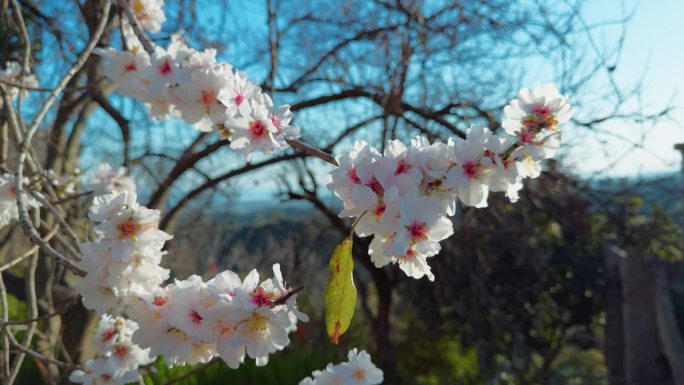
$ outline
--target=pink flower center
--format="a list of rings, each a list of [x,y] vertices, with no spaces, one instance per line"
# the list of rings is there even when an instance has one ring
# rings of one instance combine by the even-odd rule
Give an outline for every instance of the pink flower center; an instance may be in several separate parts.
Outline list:
[[[552,109],[547,106],[539,106],[539,105],[531,108],[529,113],[521,122],[524,128],[531,132],[536,133],[544,129],[548,129],[555,132],[558,122]]]
[[[159,72],[162,76],[166,76],[170,74],[172,71],[172,67],[170,62],[167,58],[159,67],[158,66]]]
[[[114,353],[117,357],[122,358],[128,355],[129,351],[129,347],[125,345],[116,345],[114,349]]]
[[[115,334],[114,330],[110,329],[106,329],[102,334],[102,341],[105,342],[110,340]]]
[[[531,112],[537,115],[545,115],[551,113],[552,111],[549,107],[545,106],[534,106],[531,110]]]
[[[380,182],[374,177],[368,184],[367,186],[374,192],[379,195],[384,195],[384,190]]]
[[[520,132],[518,132],[519,141],[523,144],[540,145],[540,142],[537,140],[535,140],[536,134],[535,132],[527,128],[522,128]]]
[[[124,67],[125,71],[126,72],[128,73],[137,71],[137,67],[135,63],[133,62],[131,62]]]
[[[362,182],[358,176],[355,168],[352,168],[348,173],[348,175],[351,181],[355,184],[361,184]]]
[[[267,129],[266,125],[263,122],[259,121],[251,121],[250,123],[249,121],[249,126],[252,136],[256,138],[262,137],[266,135]]]
[[[140,230],[142,226],[138,223],[131,221],[133,220],[127,220],[129,221],[116,225],[119,232],[119,239],[127,239],[125,238],[135,239]]]
[[[386,206],[383,201],[377,205],[376,206],[374,211],[374,215],[378,218],[383,215],[386,209]]]
[[[405,160],[403,159],[401,159],[398,163],[397,167],[394,174],[396,175],[394,176],[409,172],[410,166],[411,165],[406,164]]]
[[[467,162],[463,164],[463,169],[464,175],[470,179],[473,179],[477,178],[479,171],[479,167],[480,167],[479,163],[475,162]]]
[[[353,375],[355,379],[355,380],[360,381],[365,379],[365,372],[363,369],[359,368],[354,371]]]
[[[422,223],[414,222],[409,227],[409,232],[411,237],[411,241],[427,240],[428,238],[427,234],[428,228],[426,223]]]
[[[234,99],[236,105],[239,106],[240,106],[242,102],[243,102],[245,98],[244,95],[238,93]]]
[[[271,299],[271,294],[266,292],[262,287],[258,287],[255,292],[251,294],[252,298],[250,301],[253,304],[259,307],[269,306],[273,305],[273,301]]]
[[[191,319],[192,322],[196,325],[200,326],[203,319],[203,318],[198,312],[193,310],[188,314]]]
[[[167,299],[165,297],[159,296],[155,296],[152,302],[152,304],[159,307],[164,305],[167,303]]]
[[[202,90],[201,93],[201,100],[204,105],[208,107],[209,106],[215,101],[215,96],[213,92],[211,91]]]

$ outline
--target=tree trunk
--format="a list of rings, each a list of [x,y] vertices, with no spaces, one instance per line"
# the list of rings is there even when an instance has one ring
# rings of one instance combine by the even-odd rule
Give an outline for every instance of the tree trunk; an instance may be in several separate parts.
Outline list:
[[[675,313],[672,303],[669,288],[667,276],[663,264],[657,264],[658,269],[656,273],[656,296],[655,300],[656,310],[656,316],[661,344],[668,361],[674,380],[674,385],[684,385],[684,343],[679,330]]]
[[[628,249],[626,258],[621,258],[621,275],[623,298],[623,313],[626,385],[668,385],[673,384],[672,377],[667,358],[662,349],[656,313],[656,299],[659,295],[656,283],[658,274],[658,264],[656,259],[643,257],[637,250]]]
[[[624,257],[624,252],[613,245],[607,245],[604,249],[605,256],[604,260],[606,283],[605,301],[606,303],[606,320],[604,350],[605,361],[608,369],[609,385],[626,385],[624,334],[623,315],[623,296],[621,283],[620,270],[621,259]]]

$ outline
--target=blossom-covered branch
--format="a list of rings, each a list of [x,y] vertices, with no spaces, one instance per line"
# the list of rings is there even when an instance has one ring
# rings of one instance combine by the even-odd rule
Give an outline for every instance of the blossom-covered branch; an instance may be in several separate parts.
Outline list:
[[[523,186],[522,179],[539,177],[541,170],[541,162],[554,156],[560,144],[558,125],[567,122],[573,113],[568,102],[553,85],[544,84],[532,89],[523,88],[504,110],[506,116],[501,129],[494,133],[487,127],[475,124],[467,130],[466,139],[450,138],[447,143],[440,142],[430,143],[423,137],[414,138],[409,148],[399,140],[389,141],[383,154],[364,142],[358,140],[351,151],[337,157],[340,167],[331,172],[328,186],[345,204],[340,216],[356,218],[355,232],[360,236],[374,236],[368,251],[377,268],[395,262],[410,277],[435,279],[426,260],[440,251],[440,242],[453,234],[452,223],[447,217],[455,214],[457,201],[467,206],[486,207],[489,192],[504,192],[511,202],[519,200],[518,192]]]

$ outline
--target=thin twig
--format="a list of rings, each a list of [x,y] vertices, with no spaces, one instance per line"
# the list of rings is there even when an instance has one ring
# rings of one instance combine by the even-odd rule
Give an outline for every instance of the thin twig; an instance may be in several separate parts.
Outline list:
[[[69,240],[80,250],[77,250],[70,246],[70,251],[77,256],[81,258],[80,247],[80,243],[78,237],[74,232],[70,225],[65,221],[63,214],[57,207],[53,205],[41,194],[35,191],[31,191],[31,195],[50,211],[53,216],[57,221],[61,229],[69,238]]]
[[[24,55],[22,59],[22,67],[19,80],[19,84],[23,84],[25,76],[28,74],[29,68],[29,62],[31,55],[31,45],[23,15],[19,6],[16,0],[11,0],[12,6],[14,9],[16,18],[17,18],[22,38],[22,42],[24,46]],[[19,116],[21,116],[23,94],[20,91],[18,94],[17,109],[19,113]]]
[[[28,91],[45,92],[51,92],[55,90],[53,88],[37,87],[32,87],[5,80],[0,79],[0,83],[2,83],[9,87],[20,89]],[[85,86],[71,87],[65,87],[63,91],[88,91],[94,86],[90,85]],[[97,80],[96,83],[104,79],[104,78]]]
[[[2,364],[2,371],[1,376],[3,379],[3,383],[9,376],[10,364],[10,360],[9,339],[7,333],[7,331],[3,329],[3,344],[1,366]],[[0,271],[0,299],[2,307],[2,318],[0,321],[4,326],[9,319],[9,309],[7,293],[2,274]]]
[[[38,317],[37,297],[36,290],[35,276],[38,263],[38,252],[36,251],[32,256],[26,271],[26,278],[27,306],[29,310],[29,315],[32,319]],[[23,344],[15,344],[23,352],[16,355],[10,375],[5,384],[10,385],[16,380],[26,354],[25,350],[31,351],[30,347],[37,327],[37,323],[30,323],[27,331],[26,331]],[[6,329],[11,339],[14,339],[9,329]],[[36,211],[37,216],[39,215],[37,209]]]
[[[5,327],[7,335],[10,339],[10,343],[20,351],[36,359],[52,365],[70,370],[81,370],[84,369],[80,366],[67,363],[51,358],[32,350],[25,347],[17,341],[11,332]]]
[[[34,245],[27,251],[23,254],[12,260],[0,266],[0,272],[4,271],[14,266],[20,262],[27,258],[38,250],[39,246],[38,245]],[[57,232],[59,228],[55,226],[43,239],[43,241],[48,242]]]
[[[311,156],[313,156],[331,164],[336,166],[340,166],[334,156],[321,150],[311,146],[299,140],[295,139],[286,139],[286,142],[296,150]]]
[[[41,321],[57,316],[63,315],[73,306],[79,301],[79,297],[75,297],[67,303],[61,310],[48,314],[43,315],[38,317],[25,320],[17,321],[7,321],[6,324],[9,325],[24,325]]]
[[[128,1],[124,0],[117,0],[117,6],[124,11],[135,34],[138,38],[146,52],[151,55],[155,52],[154,45],[146,35],[140,26],[128,3]]]
[[[9,145],[9,130],[7,122],[1,122],[0,125],[0,169],[5,170],[7,170],[7,164]]]
[[[31,141],[39,126],[59,94],[70,80],[83,66],[92,52],[103,33],[108,21],[108,17],[111,3],[105,0],[101,18],[98,26],[87,45],[76,62],[66,73],[41,107],[27,131],[19,147],[19,151],[17,155],[17,166],[15,174],[15,187],[17,195],[17,204],[19,216],[23,231],[32,241],[40,246],[41,250],[62,264],[74,273],[81,276],[85,276],[86,272],[75,265],[68,259],[49,245],[48,243],[42,242],[40,235],[34,227],[29,218],[27,209],[25,205],[25,195],[23,183],[23,168],[28,152],[31,147]]]
[[[94,193],[94,191],[90,190],[68,196],[64,198],[51,202],[52,205],[57,205],[61,204],[86,196],[88,196]]]

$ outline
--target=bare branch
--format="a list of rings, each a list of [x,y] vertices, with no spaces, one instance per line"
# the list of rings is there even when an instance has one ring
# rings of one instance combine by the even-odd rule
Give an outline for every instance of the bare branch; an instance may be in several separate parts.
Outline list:
[[[41,122],[56,99],[58,94],[60,93],[69,81],[83,66],[95,47],[101,36],[107,24],[110,7],[110,2],[105,0],[101,18],[97,28],[90,40],[78,59],[60,80],[55,88],[41,107],[27,131],[19,147],[19,151],[17,155],[17,164],[15,174],[15,185],[17,196],[17,204],[20,222],[25,233],[33,242],[39,245],[44,252],[66,266],[70,270],[78,275],[84,276],[86,272],[76,266],[64,256],[51,247],[48,243],[44,242],[30,221],[25,203],[25,195],[23,181],[24,164],[31,145],[31,141]]]

